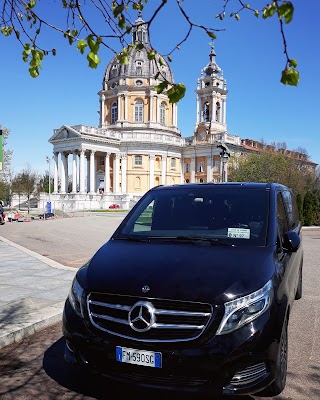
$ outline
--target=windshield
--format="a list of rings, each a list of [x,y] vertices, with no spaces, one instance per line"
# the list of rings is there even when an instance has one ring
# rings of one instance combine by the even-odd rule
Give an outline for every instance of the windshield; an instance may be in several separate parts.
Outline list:
[[[118,239],[135,238],[139,240],[147,239],[154,240],[190,238],[197,239],[218,239],[239,245],[265,245],[266,241],[268,202],[268,190],[239,187],[224,187],[220,185],[204,185],[195,189],[187,185],[151,191],[139,202],[134,211],[121,225],[114,238]]]

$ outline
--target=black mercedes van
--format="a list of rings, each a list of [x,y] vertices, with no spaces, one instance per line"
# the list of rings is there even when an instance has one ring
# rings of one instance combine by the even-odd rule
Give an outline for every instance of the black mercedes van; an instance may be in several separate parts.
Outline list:
[[[156,187],[147,192],[128,214],[113,235],[77,273],[65,304],[63,318],[63,333],[66,339],[65,360],[81,365],[116,381],[143,387],[200,393],[221,393],[228,395],[261,393],[274,396],[282,392],[286,383],[288,348],[288,326],[294,300],[301,298],[303,257],[301,226],[294,196],[286,186],[273,183],[225,183],[221,184],[192,184]]]

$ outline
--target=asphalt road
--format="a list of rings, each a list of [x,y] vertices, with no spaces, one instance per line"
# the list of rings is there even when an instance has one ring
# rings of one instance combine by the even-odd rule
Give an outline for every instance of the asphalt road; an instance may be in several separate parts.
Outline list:
[[[180,398],[186,400],[194,397],[147,391],[134,391],[122,385],[118,386],[98,377],[85,374],[82,370],[75,369],[65,363],[63,359],[64,340],[61,333],[61,324],[59,323],[19,342],[0,349],[0,400],[28,400],[34,397],[41,400],[90,399],[109,399],[118,396],[127,396],[131,399],[141,399],[145,397],[160,400],[165,396],[168,400]],[[315,400],[320,398],[320,296],[319,292],[320,274],[319,262],[320,256],[320,228],[304,230],[304,255],[303,298],[295,303],[291,315],[289,326],[289,352],[287,385],[283,393],[274,399],[281,400]],[[0,235],[14,242],[55,260],[63,264],[77,268],[93,255],[96,250],[109,238],[124,216],[117,214],[105,214],[103,215],[45,221],[37,221],[7,224],[0,227]],[[243,396],[239,397],[225,397],[225,399],[249,400],[266,398],[255,396]]]

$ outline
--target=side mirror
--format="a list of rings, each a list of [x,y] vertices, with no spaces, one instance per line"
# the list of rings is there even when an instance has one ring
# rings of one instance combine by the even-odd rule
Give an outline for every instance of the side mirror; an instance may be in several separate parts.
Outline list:
[[[289,231],[284,234],[283,246],[283,250],[284,248],[285,252],[296,252],[298,249],[300,245],[301,240],[298,234],[294,231]]]

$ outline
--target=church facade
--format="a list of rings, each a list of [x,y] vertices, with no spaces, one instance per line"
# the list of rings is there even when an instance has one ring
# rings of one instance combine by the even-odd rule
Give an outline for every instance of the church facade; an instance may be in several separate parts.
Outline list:
[[[145,46],[140,50],[133,48],[127,65],[120,64],[116,55],[109,63],[105,71],[101,90],[98,92],[100,103],[100,118],[98,127],[81,125],[71,126],[65,125],[55,130],[49,141],[53,146],[53,171],[54,189],[50,199],[54,204],[55,209],[75,210],[82,209],[105,209],[115,203],[127,209],[149,189],[155,186],[197,182],[201,183],[227,181],[227,159],[234,160],[244,151],[239,136],[228,134],[226,122],[227,89],[222,70],[216,63],[216,55],[212,44],[208,63],[202,71],[195,90],[197,99],[196,122],[193,136],[183,137],[178,128],[178,105],[170,103],[165,90],[159,95],[155,87],[165,79],[175,81],[169,65],[163,58],[160,64],[148,59],[148,31],[139,15],[132,36],[133,45],[141,43]],[[221,157],[222,152],[227,158]]]

